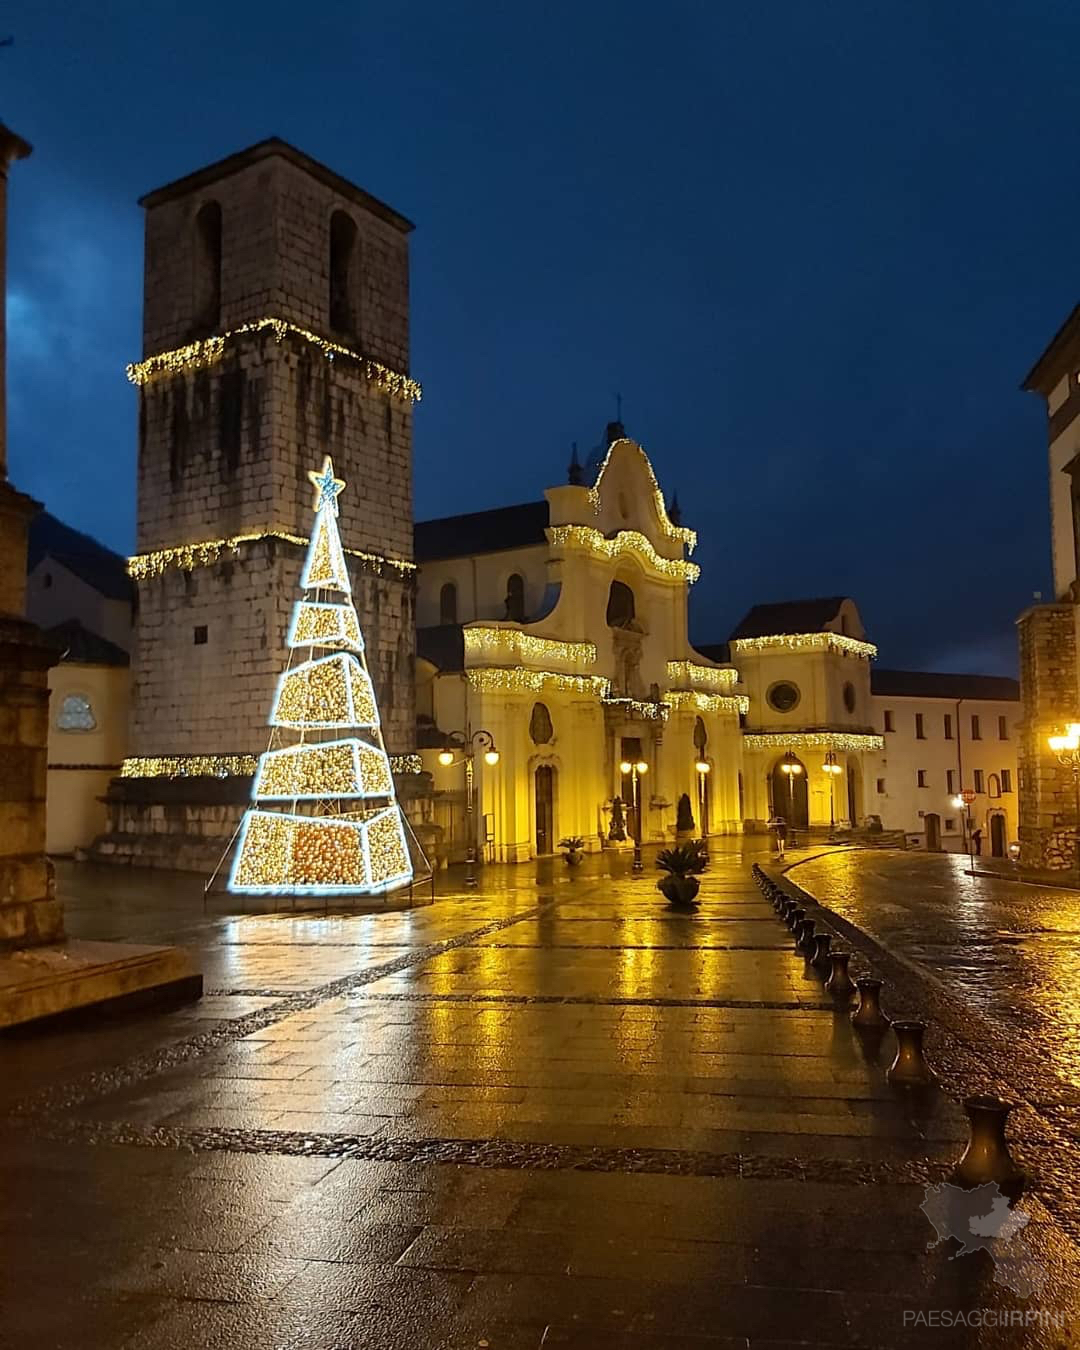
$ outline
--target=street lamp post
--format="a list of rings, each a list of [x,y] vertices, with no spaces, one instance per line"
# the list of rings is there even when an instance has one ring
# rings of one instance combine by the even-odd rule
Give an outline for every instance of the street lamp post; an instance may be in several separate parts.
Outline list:
[[[966,850],[969,854],[969,871],[974,874],[974,848],[971,811],[971,805],[975,798],[975,792],[970,789],[965,789],[951,799],[954,807],[963,811],[962,819],[966,836]]]
[[[706,809],[707,795],[707,776],[711,770],[711,765],[703,759],[699,759],[695,765],[698,776],[699,800],[699,821],[701,838],[705,839],[707,831]]]
[[[829,787],[830,819],[830,839],[835,832],[835,786],[836,776],[842,772],[842,766],[837,762],[836,753],[831,750],[827,750],[822,767],[823,771],[828,775]]]
[[[803,766],[798,760],[794,752],[789,750],[784,756],[780,766],[782,770],[787,776],[787,780],[789,784],[789,813],[788,818],[789,834],[791,845],[795,847],[794,812],[794,785],[796,777],[803,773]]]
[[[483,750],[485,763],[492,767],[498,763],[500,757],[491,733],[482,729],[473,731],[467,727],[465,731],[451,732],[446,738],[446,747],[439,753],[438,760],[443,767],[450,767],[456,762],[463,762],[465,770],[466,792],[466,833],[467,841],[465,886],[476,887],[478,883],[475,870],[477,859],[475,815],[475,781],[474,762],[477,749]],[[461,759],[456,761],[455,755],[460,753]]]
[[[1080,723],[1071,723],[1067,725],[1065,736],[1057,734],[1048,737],[1048,744],[1060,764],[1069,769],[1072,774],[1074,789],[1074,864],[1080,882]]]
[[[634,852],[632,866],[632,872],[639,873],[643,871],[643,865],[641,851],[641,800],[640,779],[648,772],[648,764],[643,759],[633,763],[626,761],[621,762],[620,767],[622,774],[631,776],[632,796],[634,807]]]

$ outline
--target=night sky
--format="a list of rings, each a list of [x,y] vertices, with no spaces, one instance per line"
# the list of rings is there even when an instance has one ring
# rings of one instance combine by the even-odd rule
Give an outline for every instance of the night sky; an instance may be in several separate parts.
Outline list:
[[[133,546],[136,400],[122,367],[141,353],[142,193],[269,135],[284,137],[412,218],[413,371],[426,390],[415,423],[417,517],[531,500],[564,478],[572,440],[591,451],[622,394],[627,433],[642,442],[700,538],[691,630],[699,642],[722,640],[749,604],[817,594],[853,594],[884,665],[1012,672],[1015,617],[1038,590],[1050,597],[1044,407],[1017,385],[1077,299],[1080,222],[1080,9],[1043,0],[869,0],[557,4],[263,3],[40,3],[0,9],[0,33],[17,41],[0,52],[0,116],[36,147],[12,172],[9,226],[10,475],[63,519],[125,552]]]

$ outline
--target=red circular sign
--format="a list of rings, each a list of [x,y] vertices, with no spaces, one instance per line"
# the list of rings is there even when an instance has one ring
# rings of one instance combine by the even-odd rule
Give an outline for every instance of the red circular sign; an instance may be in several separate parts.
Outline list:
[[[976,792],[971,789],[963,789],[960,795],[963,801],[967,806],[973,803],[976,797]]]

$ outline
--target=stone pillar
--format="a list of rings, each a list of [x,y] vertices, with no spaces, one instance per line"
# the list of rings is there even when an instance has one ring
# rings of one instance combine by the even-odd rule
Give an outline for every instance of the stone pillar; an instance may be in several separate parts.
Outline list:
[[[1018,745],[1018,797],[1021,862],[1025,867],[1059,869],[1073,866],[1076,820],[1074,784],[1070,770],[1059,764],[1047,745],[1048,736],[1080,718],[1077,657],[1077,625],[1080,609],[1071,603],[1037,605],[1024,612],[1018,620],[1021,695],[1023,712]]]
[[[48,706],[48,672],[58,657],[33,624],[5,615],[0,618],[0,950],[54,943],[63,939],[62,911],[54,893],[51,867],[45,855]]]

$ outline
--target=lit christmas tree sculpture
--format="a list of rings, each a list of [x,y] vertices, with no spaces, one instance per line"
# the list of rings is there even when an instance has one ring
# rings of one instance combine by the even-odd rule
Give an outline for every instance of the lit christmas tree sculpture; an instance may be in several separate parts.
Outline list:
[[[300,582],[305,595],[295,607],[287,639],[291,660],[278,685],[271,714],[271,744],[259,762],[253,785],[253,805],[243,817],[229,882],[232,892],[289,894],[378,893],[409,881],[413,874],[404,824],[380,730],[379,715],[339,535],[337,498],[344,487],[327,455],[320,473],[308,473],[316,489],[315,524]],[[307,658],[293,666],[297,653]]]

